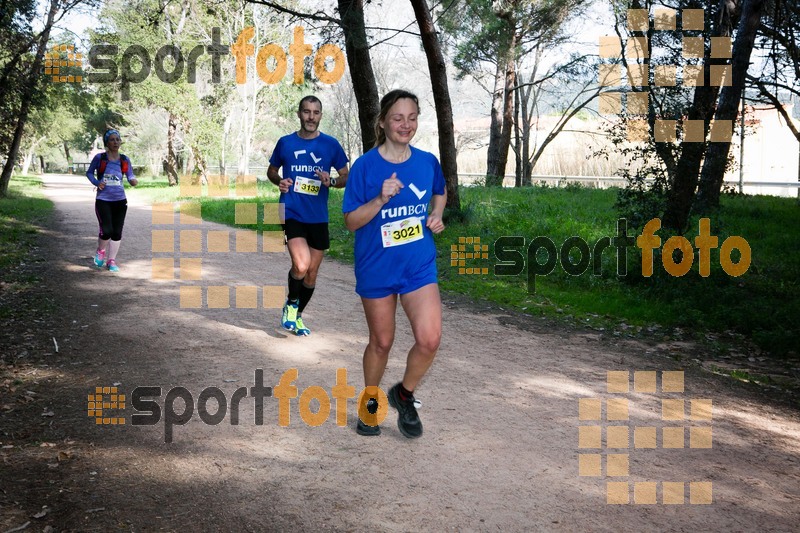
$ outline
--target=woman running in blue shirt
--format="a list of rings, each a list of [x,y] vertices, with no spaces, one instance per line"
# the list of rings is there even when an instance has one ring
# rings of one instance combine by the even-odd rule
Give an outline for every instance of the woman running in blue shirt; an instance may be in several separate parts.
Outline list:
[[[364,378],[368,392],[377,390],[384,373],[395,335],[395,316],[398,297],[410,322],[415,342],[408,354],[405,372],[402,381],[394,385],[387,394],[389,404],[398,411],[398,428],[408,439],[422,436],[422,424],[416,411],[414,391],[432,363],[440,343],[442,319],[441,302],[437,281],[436,250],[433,235],[443,231],[442,215],[446,201],[445,181],[440,164],[434,155],[409,145],[417,130],[418,98],[408,91],[394,90],[384,95],[376,125],[376,146],[352,164],[343,202],[344,219],[348,229],[355,232],[355,263],[356,291],[361,297],[370,334],[363,358]],[[359,418],[357,432],[365,436],[380,435],[380,426],[367,424]],[[367,411],[374,415],[378,409],[378,401],[372,396],[366,404]]]
[[[95,211],[99,225],[98,243],[94,259],[95,266],[101,268],[105,265],[110,272],[118,272],[119,268],[116,263],[116,256],[120,247],[123,228],[127,210],[127,202],[122,179],[127,179],[131,186],[136,186],[138,182],[134,176],[130,160],[124,155],[119,153],[121,138],[118,130],[110,129],[103,136],[106,152],[95,155],[87,171],[87,178],[97,188]]]

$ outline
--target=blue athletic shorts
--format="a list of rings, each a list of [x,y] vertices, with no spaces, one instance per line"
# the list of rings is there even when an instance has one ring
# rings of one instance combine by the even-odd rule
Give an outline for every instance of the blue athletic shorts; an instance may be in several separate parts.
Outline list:
[[[438,275],[435,262],[433,262],[430,267],[409,277],[399,280],[394,283],[384,286],[373,286],[366,288],[359,286],[358,279],[356,286],[356,293],[363,298],[378,299],[394,294],[398,294],[403,295],[414,291],[426,285],[438,282]]]

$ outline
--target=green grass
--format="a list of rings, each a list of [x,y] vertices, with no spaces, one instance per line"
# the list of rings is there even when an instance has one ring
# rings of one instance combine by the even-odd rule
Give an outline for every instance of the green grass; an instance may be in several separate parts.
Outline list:
[[[45,198],[41,191],[41,182],[39,178],[31,176],[12,177],[9,184],[8,196],[0,199],[0,271],[7,272],[13,271],[15,267],[25,260],[30,248],[36,245],[36,239],[38,232],[51,215],[53,210],[53,204]]]
[[[525,245],[516,249],[525,257],[530,240],[540,236],[549,238],[558,250],[568,237],[581,236],[592,250],[598,239],[617,236],[616,191],[575,187],[510,189],[470,187],[461,189],[462,213],[448,218],[446,230],[436,238],[439,255],[440,286],[445,290],[464,294],[534,315],[545,315],[596,326],[613,326],[623,322],[633,326],[679,327],[700,337],[707,332],[735,332],[743,334],[777,357],[797,350],[800,330],[795,318],[800,314],[800,248],[794,244],[800,240],[800,210],[795,199],[745,196],[724,196],[722,209],[711,220],[711,234],[718,237],[720,247],[727,237],[737,235],[746,239],[751,248],[752,261],[748,273],[733,279],[720,268],[719,248],[711,250],[711,276],[700,277],[696,250],[691,272],[680,278],[668,275],[656,254],[653,277],[642,277],[641,251],[635,246],[627,248],[626,277],[617,276],[617,259],[613,247],[602,252],[601,275],[597,276],[588,271],[578,276],[567,275],[558,262],[551,273],[535,277],[535,287],[527,284],[527,270],[515,276],[495,276],[495,241],[502,236],[523,236]],[[342,190],[331,192],[331,257],[352,263],[353,235],[345,229],[341,212]],[[451,245],[458,245],[461,237],[480,238],[481,245],[488,245],[488,259],[465,259],[465,267],[488,267],[488,275],[460,274],[457,266],[451,266]],[[235,226],[235,199],[202,198],[202,218]],[[140,187],[136,194],[145,194],[155,201],[171,201],[178,198],[178,188],[166,189],[155,182],[153,187]],[[277,189],[269,183],[259,183],[258,197],[238,200],[260,204],[277,201]],[[696,217],[684,237],[693,243],[699,227]],[[258,225],[237,225],[260,230],[278,229],[261,223],[261,206]],[[657,233],[663,245],[671,235],[662,228]],[[628,227],[628,236],[637,237],[641,228]],[[464,243],[466,252],[472,251],[473,244]],[[536,259],[543,264],[545,258],[541,253]]]
[[[596,325],[623,322],[633,326],[680,327],[702,337],[702,333],[732,331],[744,334],[764,349],[778,356],[798,350],[800,330],[794,319],[800,311],[800,248],[794,244],[800,240],[800,210],[795,199],[768,197],[725,197],[717,219],[711,219],[711,234],[718,236],[720,246],[731,234],[746,238],[751,248],[751,268],[741,278],[732,278],[720,268],[718,248],[711,251],[711,276],[702,278],[699,273],[696,252],[691,271],[679,279],[666,273],[657,254],[654,260],[654,275],[648,279],[641,275],[641,251],[635,246],[627,249],[627,276],[616,276],[617,262],[614,248],[609,248],[602,253],[601,276],[595,276],[590,270],[579,276],[567,275],[558,263],[551,274],[536,277],[534,291],[528,292],[527,270],[514,277],[497,277],[492,272],[496,261],[494,244],[499,236],[524,236],[525,246],[518,249],[525,257],[528,243],[538,236],[549,237],[558,250],[568,237],[581,236],[592,249],[599,238],[616,236],[617,214],[614,208],[616,190],[597,190],[574,187],[563,189],[533,187],[522,189],[462,188],[461,193],[463,217],[448,223],[447,229],[437,238],[441,288],[518,309],[533,315],[562,316]],[[451,245],[459,245],[459,237],[480,237],[481,244],[489,244],[488,260],[465,260],[465,267],[489,267],[488,275],[462,275],[450,263]],[[695,218],[685,236],[692,244],[699,231],[699,221]],[[658,233],[664,244],[671,234],[662,229]],[[637,237],[640,228],[628,228],[628,236]],[[332,217],[332,233],[337,225],[338,217]],[[341,248],[350,247],[349,240],[336,245]],[[540,254],[538,261],[544,264],[546,257]],[[337,255],[347,255],[352,252],[342,250]],[[338,213],[338,205],[333,205],[331,210]]]
[[[235,227],[265,231],[275,231],[281,229],[280,225],[264,223],[264,203],[278,203],[279,192],[271,183],[257,181],[257,196],[238,198],[225,198],[210,196],[208,187],[204,186],[200,189],[201,196],[181,197],[181,190],[179,186],[169,187],[166,178],[146,178],[141,180],[136,188],[127,189],[129,195],[135,195],[151,203],[167,203],[180,201],[184,204],[199,203],[203,220],[213,221]],[[256,224],[236,223],[236,204],[251,203],[257,205]],[[235,187],[232,183],[229,189],[231,196],[235,191]]]
[[[53,204],[41,194],[41,182],[39,178],[28,176],[12,177],[9,184],[8,196],[0,199],[0,281],[4,285],[3,290],[5,294],[0,303],[0,319],[6,320],[21,312],[15,304],[10,304],[7,295],[27,295],[40,280],[29,267],[31,262],[35,260],[39,234],[50,218],[53,211]],[[28,299],[25,304],[35,303]]]

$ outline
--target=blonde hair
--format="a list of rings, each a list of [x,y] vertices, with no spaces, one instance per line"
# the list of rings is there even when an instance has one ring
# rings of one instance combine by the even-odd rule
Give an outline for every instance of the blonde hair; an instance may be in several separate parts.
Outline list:
[[[380,102],[380,111],[374,125],[374,130],[376,139],[374,147],[378,147],[386,141],[386,136],[381,124],[385,119],[391,107],[399,100],[404,98],[411,99],[416,105],[419,114],[419,104],[417,96],[410,92],[402,89],[395,89],[384,95]]]

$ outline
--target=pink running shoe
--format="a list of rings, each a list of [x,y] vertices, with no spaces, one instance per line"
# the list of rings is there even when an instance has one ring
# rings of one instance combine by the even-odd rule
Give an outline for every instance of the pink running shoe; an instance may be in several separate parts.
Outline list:
[[[97,250],[95,255],[94,258],[94,263],[96,267],[101,268],[102,268],[105,262],[105,250]]]

